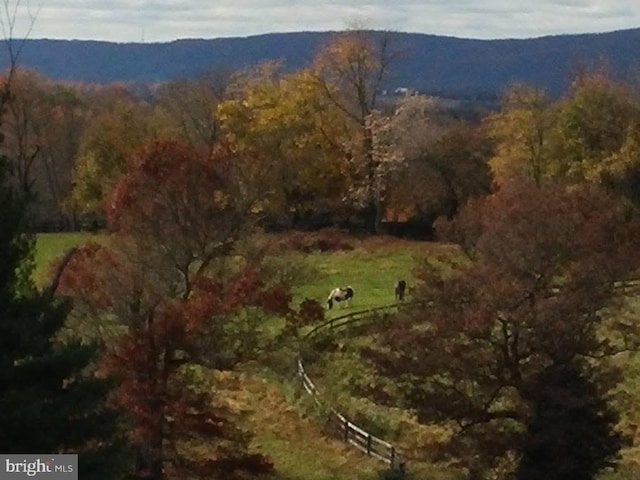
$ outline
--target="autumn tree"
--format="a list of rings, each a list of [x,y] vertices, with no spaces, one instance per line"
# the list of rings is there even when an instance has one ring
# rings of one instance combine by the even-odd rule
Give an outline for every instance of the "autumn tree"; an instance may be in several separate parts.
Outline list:
[[[16,70],[13,74],[13,83],[12,96],[7,106],[4,122],[5,130],[5,145],[12,159],[12,172],[14,176],[16,191],[25,196],[33,194],[33,184],[35,180],[35,166],[40,147],[34,130],[37,114],[37,109],[44,93],[44,79],[34,72]]]
[[[433,188],[440,192],[437,201],[436,213],[452,219],[469,199],[478,196],[482,196],[491,192],[493,177],[490,171],[488,160],[493,152],[492,143],[488,140],[484,131],[478,126],[462,121],[456,121],[445,122],[445,129],[441,137],[433,143],[432,148],[426,151],[422,159],[426,168],[435,174],[436,183]]]
[[[218,110],[225,134],[233,140],[237,148],[249,154],[255,152],[259,159],[243,166],[242,170],[249,184],[253,185],[254,194],[260,195],[260,202],[268,215],[281,223],[295,225],[320,219],[330,211],[335,217],[345,210],[343,199],[348,192],[350,176],[348,166],[342,160],[342,145],[348,138],[343,116],[333,103],[328,102],[311,73],[305,70],[283,75],[277,65],[267,64],[260,66],[238,81],[236,88],[239,92],[236,98],[221,104]]]
[[[195,149],[181,142],[173,141],[151,141],[128,158],[127,174],[120,178],[114,189],[108,211],[111,229],[142,239],[150,238],[163,244],[166,254],[173,257],[176,266],[184,277],[197,261],[200,271],[206,270],[213,258],[227,251],[247,230],[251,223],[251,202],[246,201],[241,194],[236,178],[237,158],[231,146],[226,143],[218,145],[213,158],[209,158],[206,151]]]
[[[211,156],[215,146],[222,137],[221,127],[217,112],[218,105],[227,100],[234,76],[232,72],[223,70],[207,71],[192,79],[186,79],[173,81],[161,86],[155,94],[155,106],[165,112],[172,123],[176,124],[181,137],[197,148],[206,148]]]
[[[102,187],[108,190],[119,174],[124,162],[123,158],[128,152],[159,131],[170,132],[170,122],[150,106],[135,100],[127,90],[114,85],[97,87],[90,84],[70,84],[54,82],[30,71],[16,70],[11,77],[15,86],[6,113],[5,151],[12,159],[13,180],[19,191],[36,197],[31,209],[37,226],[50,229],[52,221],[57,221],[55,227],[77,225],[77,214],[98,211],[103,214]]]
[[[48,82],[35,112],[33,129],[39,150],[35,182],[36,187],[39,224],[46,228],[46,222],[56,222],[55,228],[77,228],[77,217],[74,211],[64,212],[64,202],[72,190],[72,175],[75,158],[79,148],[81,135],[90,116],[87,94],[79,86],[71,84]]]
[[[254,352],[245,342],[258,330],[259,324],[246,331],[242,322],[264,317],[259,312],[286,314],[290,297],[287,289],[280,284],[268,284],[261,278],[259,264],[232,252],[251,224],[251,212],[237,191],[234,174],[235,152],[226,145],[218,145],[212,157],[182,142],[158,141],[149,144],[129,158],[124,176],[117,182],[109,210],[109,220],[114,234],[108,247],[90,246],[81,250],[65,273],[62,284],[74,296],[78,314],[112,319],[111,334],[116,340],[104,363],[104,369],[116,375],[120,383],[113,402],[129,411],[130,432],[129,439],[136,455],[135,478],[159,479],[172,478],[242,478],[246,475],[269,471],[272,465],[260,455],[251,453],[248,448],[250,436],[237,426],[233,407],[221,396],[219,379],[209,371],[220,372],[228,370]]]
[[[72,175],[75,158],[79,148],[80,136],[89,117],[88,113],[87,96],[82,90],[73,85],[61,83],[50,84],[43,101],[34,130],[40,148],[39,153],[41,168],[38,172],[39,177],[37,181],[40,186],[38,202],[41,216],[50,220],[57,219],[58,227],[74,229],[78,227],[75,211],[65,212],[63,206],[72,188]]]
[[[434,99],[423,95],[410,95],[398,100],[390,123],[396,148],[404,159],[404,164],[394,172],[389,183],[389,197],[388,206],[391,210],[403,213],[409,220],[421,224],[428,229],[436,218],[443,215],[452,218],[469,197],[490,193],[491,179],[488,163],[492,150],[492,144],[481,127],[466,121],[455,119],[439,109]]]
[[[326,97],[341,110],[352,126],[352,142],[344,146],[345,158],[351,165],[357,200],[363,197],[368,229],[379,234],[383,215],[383,205],[376,188],[378,165],[378,160],[374,152],[372,133],[367,126],[367,120],[378,106],[381,87],[390,73],[390,65],[395,54],[389,46],[389,37],[385,33],[377,34],[359,29],[355,29],[338,34],[319,50],[314,59],[313,66],[314,74]]]
[[[522,456],[518,465],[516,477],[520,480],[534,480],[542,478],[553,480],[567,479],[586,480],[593,478],[594,473],[612,465],[623,443],[621,434],[613,428],[619,419],[617,414],[598,391],[598,387],[585,377],[578,365],[572,363],[551,367],[541,372],[534,381],[529,397],[532,404],[532,411],[522,448]]]
[[[21,69],[15,71],[12,77],[13,93],[5,117],[5,151],[11,159],[13,182],[18,191],[27,196],[35,196],[30,208],[35,228],[65,227],[69,224],[66,215],[62,211],[62,202],[71,187],[71,172],[78,145],[78,139],[84,127],[87,109],[81,91],[71,86],[53,82],[34,72]]]
[[[587,182],[606,187],[623,194],[637,206],[639,200],[637,190],[640,167],[637,160],[640,142],[640,97],[630,84],[612,79],[606,72],[607,71],[584,72],[575,79],[567,98],[559,102],[558,117],[558,126],[561,140],[557,146],[555,155],[561,166],[561,171],[571,182]]]
[[[638,204],[637,188],[639,176],[637,162],[640,133],[640,98],[630,83],[612,79],[604,69],[581,72],[574,80],[565,97],[554,102],[541,90],[523,85],[514,85],[504,94],[502,110],[487,117],[486,124],[496,144],[496,153],[490,161],[494,178],[498,184],[514,179],[526,179],[538,185],[546,183],[582,184],[589,183],[621,193],[634,205]]]
[[[419,422],[440,425],[451,434],[440,450],[468,467],[473,478],[484,478],[483,471],[513,471],[518,460],[522,458],[521,472],[538,453],[535,446],[543,438],[557,437],[557,442],[542,452],[549,464],[538,466],[551,478],[553,466],[579,461],[585,454],[573,449],[561,448],[559,444],[582,441],[572,435],[586,435],[591,450],[581,468],[589,473],[575,478],[591,478],[614,458],[621,444],[613,431],[616,416],[607,407],[608,392],[619,380],[620,367],[608,360],[623,352],[638,350],[640,335],[637,325],[619,314],[626,301],[617,286],[637,273],[638,258],[636,245],[638,224],[627,220],[618,200],[588,188],[567,190],[549,186],[537,187],[530,184],[507,184],[491,196],[470,201],[453,221],[440,223],[439,233],[461,246],[460,254],[453,260],[451,273],[443,274],[427,263],[422,268],[423,285],[417,296],[428,302],[400,317],[389,332],[380,337],[380,348],[372,354],[383,374],[395,378],[402,393],[402,405],[415,410]],[[582,429],[569,427],[571,413],[563,410],[569,405],[586,415]],[[565,415],[561,421],[549,421],[547,415]],[[603,435],[612,441],[596,440]]]
[[[489,132],[496,143],[496,151],[491,161],[492,170],[495,181],[499,184],[515,180],[519,181],[527,180],[539,186],[549,181],[554,172],[553,151],[556,118],[552,100],[541,88],[519,84],[515,84],[508,88],[502,97],[501,109],[485,119]]]
[[[221,281],[192,273],[183,280],[152,246],[133,243],[119,243],[114,247],[89,246],[79,252],[64,281],[83,314],[90,312],[113,316],[125,331],[115,336],[116,340],[104,359],[102,368],[117,378],[119,382],[112,403],[128,411],[128,440],[135,457],[134,478],[156,479],[201,478],[244,478],[242,474],[268,472],[272,467],[265,458],[248,450],[250,435],[237,425],[238,411],[219,393],[225,386],[207,367],[221,372],[238,363],[235,348],[237,340],[232,320],[246,307],[271,308],[287,304],[288,296],[279,296],[273,304],[273,294],[262,287],[253,273],[245,271]]]
[[[640,104],[630,88],[623,83],[613,80],[604,72],[583,73],[574,80],[567,99],[561,102],[561,108],[559,113],[561,134],[563,139],[564,155],[568,156],[567,165],[568,174],[588,178],[596,174],[606,165],[605,159],[622,148],[630,133],[629,129],[635,127],[640,113]]]
[[[67,201],[67,209],[95,217],[104,217],[107,201],[116,182],[126,167],[127,158],[136,149],[150,140],[162,137],[169,127],[162,116],[154,115],[152,106],[145,102],[135,99],[127,91],[104,88],[94,92],[90,98],[100,106],[102,96],[106,96],[108,103],[92,115],[81,135],[72,176],[73,187]]]

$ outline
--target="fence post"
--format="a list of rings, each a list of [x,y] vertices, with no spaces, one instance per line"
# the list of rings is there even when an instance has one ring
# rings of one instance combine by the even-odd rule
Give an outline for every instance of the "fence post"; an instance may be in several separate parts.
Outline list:
[[[370,432],[367,437],[367,455],[371,455],[372,438]]]
[[[347,442],[348,442],[349,424],[348,420],[345,419],[344,422],[344,441]]]
[[[395,449],[393,445],[392,444],[391,449],[390,466],[392,470],[394,468],[395,460]]]

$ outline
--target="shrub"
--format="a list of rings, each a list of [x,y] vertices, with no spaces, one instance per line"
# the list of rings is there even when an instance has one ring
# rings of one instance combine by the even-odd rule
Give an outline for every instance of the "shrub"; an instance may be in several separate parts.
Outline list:
[[[298,251],[306,253],[315,252],[325,252],[351,250],[354,248],[352,241],[346,233],[338,229],[324,229],[312,232],[295,231],[281,240],[279,247],[283,250],[289,250]]]

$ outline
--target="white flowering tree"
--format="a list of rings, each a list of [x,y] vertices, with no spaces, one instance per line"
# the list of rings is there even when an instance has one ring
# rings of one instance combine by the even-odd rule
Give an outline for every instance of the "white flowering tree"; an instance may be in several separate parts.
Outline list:
[[[368,157],[363,156],[354,158],[354,181],[350,192],[351,198],[358,206],[364,207],[371,202],[375,204],[377,226],[381,223],[385,205],[386,195],[392,174],[404,166],[404,158],[396,138],[397,132],[395,126],[395,116],[388,116],[375,109],[365,118],[365,127],[368,135],[371,140],[371,151]]]

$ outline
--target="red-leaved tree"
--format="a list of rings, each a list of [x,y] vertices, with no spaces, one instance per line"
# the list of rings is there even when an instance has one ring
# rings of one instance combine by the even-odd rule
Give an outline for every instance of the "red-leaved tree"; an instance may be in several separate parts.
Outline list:
[[[590,478],[616,458],[622,439],[614,431],[616,416],[607,403],[608,392],[620,379],[618,367],[607,360],[640,347],[640,327],[620,313],[625,304],[624,281],[636,276],[640,260],[637,247],[638,223],[627,218],[619,202],[601,193],[584,189],[565,190],[559,187],[538,188],[525,185],[505,185],[496,194],[470,202],[455,220],[439,224],[439,232],[462,247],[462,252],[447,275],[426,263],[421,270],[423,284],[417,296],[429,302],[411,309],[394,324],[392,331],[380,336],[378,349],[368,353],[377,361],[380,372],[395,379],[402,390],[402,403],[416,411],[419,422],[442,425],[451,435],[439,450],[469,468],[472,478],[485,478],[483,472],[512,472],[526,448],[528,466],[536,462],[533,456],[543,452],[538,478],[561,478],[552,474],[563,471],[567,478]],[[583,413],[581,422],[572,421],[571,409]],[[555,416],[553,423],[539,418],[539,412]],[[583,441],[581,448],[570,451],[564,446]],[[538,449],[542,438],[546,442],[546,450]]]
[[[249,435],[236,426],[232,409],[216,391],[220,387],[209,371],[233,368],[249,351],[242,347],[245,331],[236,324],[249,310],[284,316],[289,313],[290,292],[285,285],[266,283],[261,277],[259,262],[245,260],[236,255],[230,258],[235,242],[250,229],[250,216],[241,198],[234,196],[233,150],[223,145],[211,159],[185,145],[173,142],[154,142],[130,159],[126,174],[117,185],[110,207],[110,222],[114,232],[107,245],[89,245],[78,250],[65,270],[60,287],[74,297],[76,314],[94,318],[108,332],[111,343],[102,367],[121,381],[111,401],[129,413],[131,444],[135,452],[135,479],[208,478],[231,479],[268,471],[273,467],[265,458],[248,450]]]

